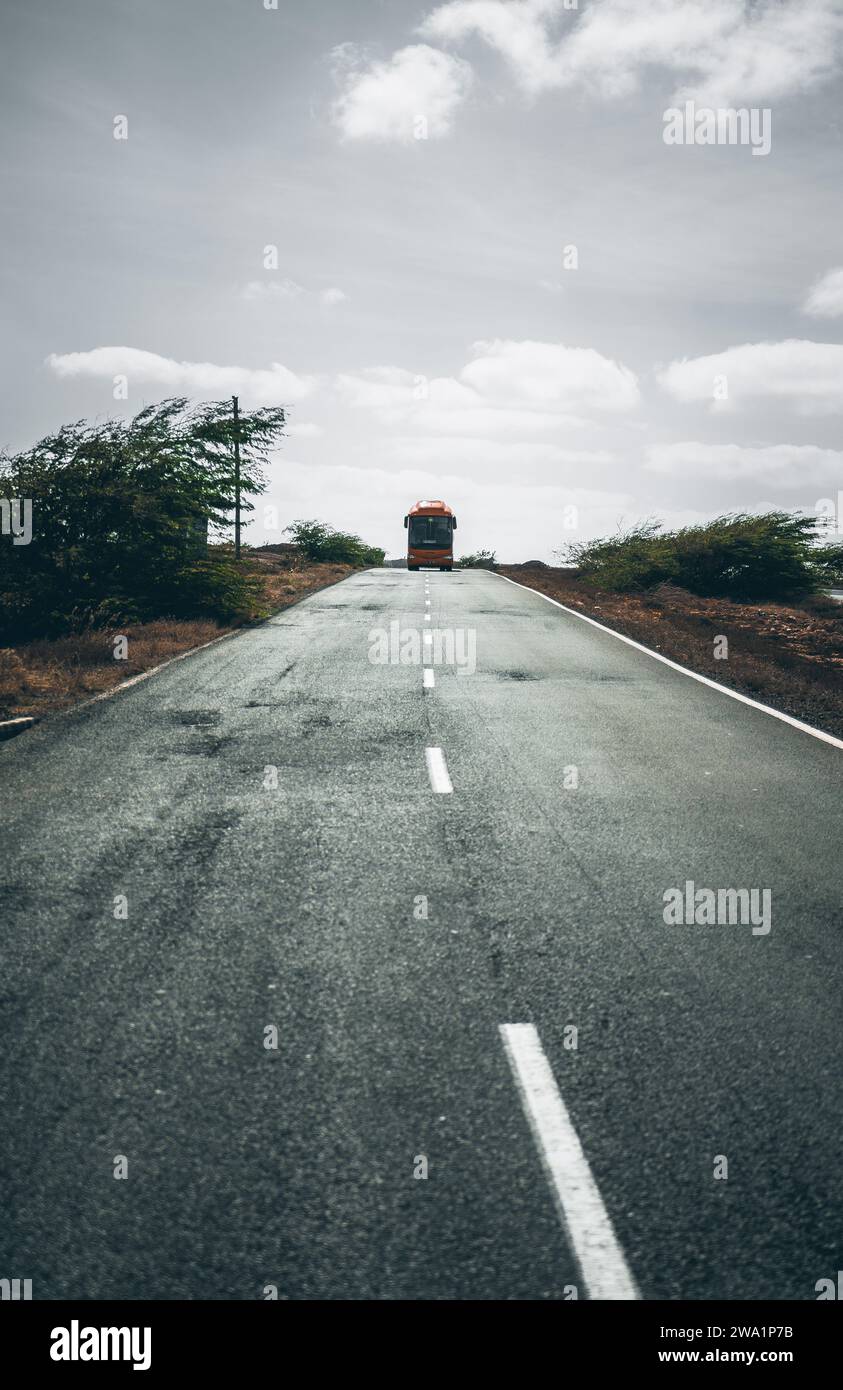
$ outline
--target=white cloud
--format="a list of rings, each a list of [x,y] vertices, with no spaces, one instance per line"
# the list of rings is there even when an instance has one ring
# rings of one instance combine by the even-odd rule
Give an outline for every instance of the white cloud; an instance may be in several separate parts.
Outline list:
[[[819,317],[837,317],[843,315],[843,266],[829,271],[818,279],[811,288],[803,306],[803,313]]]
[[[289,437],[302,438],[314,438],[321,437],[324,433],[323,428],[314,422],[302,422],[300,423],[288,423],[286,426],[286,433]]]
[[[181,362],[139,349],[113,346],[66,354],[50,354],[46,360],[48,366],[61,378],[85,377],[106,378],[124,375],[128,378],[130,392],[133,383],[158,385],[170,393],[221,396],[237,393],[258,404],[283,404],[302,398],[313,389],[314,379],[297,375],[279,363],[272,363],[269,369],[253,369],[236,366],[219,366],[211,363]]]
[[[807,416],[843,412],[843,345],[799,340],[786,340],[781,342],[748,344],[730,348],[721,353],[674,362],[657,374],[658,383],[676,399],[684,403],[709,401],[720,409],[729,409],[754,400],[779,400]],[[716,378],[725,378],[729,399],[714,401],[714,383]]]
[[[590,348],[568,347],[562,344],[531,341],[494,340],[473,344],[475,358],[461,371],[461,379],[487,398],[542,408],[616,413],[634,408],[640,400],[636,377],[630,370]]]
[[[397,51],[389,60],[372,62],[364,68],[359,65],[361,60],[345,44],[339,52],[344,89],[332,108],[334,120],[345,139],[397,140],[408,143],[420,138],[440,138],[450,131],[453,114],[469,94],[473,73],[468,62],[425,45],[413,45]],[[416,124],[420,117],[425,123],[423,136]]]
[[[365,369],[361,374],[339,374],[336,379],[336,385],[343,402],[355,408],[377,410],[410,406],[414,399],[414,390],[425,390],[425,379],[401,368],[382,367]]]
[[[560,80],[558,49],[550,42],[549,24],[565,8],[562,0],[471,0],[454,0],[435,9],[421,24],[420,33],[424,36],[450,42],[458,42],[476,34],[506,58],[524,89],[533,93],[558,85]],[[569,14],[566,19],[572,24],[573,16]]]
[[[523,89],[532,96],[552,88],[582,85],[608,97],[623,96],[639,88],[649,68],[667,69],[678,84],[673,98],[691,97],[716,104],[744,104],[800,92],[833,75],[839,58],[843,21],[838,0],[805,0],[799,5],[761,0],[750,6],[739,0],[593,0],[580,11],[567,10],[563,0],[452,0],[433,11],[419,27],[423,37],[456,43],[477,35],[504,57]]]
[[[446,457],[450,466],[471,470],[480,469],[486,477],[492,468],[511,477],[517,474],[523,478],[524,469],[543,470],[549,475],[566,468],[584,470],[595,467],[607,467],[616,461],[616,456],[607,450],[566,449],[544,440],[497,439],[456,435],[428,438],[427,436],[387,436],[382,443],[390,457],[403,464],[430,468]]]
[[[583,427],[591,414],[616,414],[634,409],[641,399],[634,373],[592,349],[570,348],[560,344],[525,341],[496,340],[474,343],[472,359],[460,370],[459,377],[426,378],[396,367],[371,368],[359,374],[337,376],[336,386],[342,401],[355,408],[371,410],[382,424],[395,428],[411,427],[420,433],[470,437],[533,436],[565,427]]]
[[[245,300],[251,302],[287,300],[316,297],[325,307],[332,307],[347,300],[347,295],[337,287],[329,287],[321,291],[311,291],[293,280],[287,279],[277,279],[268,275],[265,279],[249,281],[241,290],[241,297]]]
[[[843,453],[810,445],[781,444],[761,447],[693,442],[678,442],[673,444],[656,446],[649,451],[644,467],[651,472],[679,478],[700,477],[718,481],[756,481],[775,488],[795,488],[807,483],[837,487],[843,475]]]
[[[422,434],[501,438],[533,436],[565,425],[578,426],[586,423],[579,419],[550,411],[506,407],[502,402],[488,402],[478,393],[452,378],[427,379],[397,368],[378,368],[337,377],[336,386],[342,402],[354,408],[371,411],[379,423],[393,429],[413,429]]]
[[[305,294],[304,287],[294,281],[287,279],[280,280],[268,277],[264,280],[250,281],[244,286],[242,292],[242,298],[248,301],[257,301],[270,299],[295,299]]]

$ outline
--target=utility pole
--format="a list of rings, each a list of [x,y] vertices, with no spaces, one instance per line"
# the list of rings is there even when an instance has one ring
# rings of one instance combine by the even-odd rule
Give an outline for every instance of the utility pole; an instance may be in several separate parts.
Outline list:
[[[232,398],[233,402],[234,434],[235,480],[235,557],[238,561],[241,557],[240,522],[240,459],[239,436],[239,405],[238,398],[235,394]]]

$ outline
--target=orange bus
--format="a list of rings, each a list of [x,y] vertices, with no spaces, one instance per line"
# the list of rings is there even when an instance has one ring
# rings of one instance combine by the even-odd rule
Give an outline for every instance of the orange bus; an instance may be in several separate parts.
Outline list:
[[[408,532],[407,569],[411,571],[424,567],[437,567],[445,572],[453,569],[453,533],[457,525],[456,517],[445,503],[440,500],[423,500],[416,503],[404,519],[404,525]]]

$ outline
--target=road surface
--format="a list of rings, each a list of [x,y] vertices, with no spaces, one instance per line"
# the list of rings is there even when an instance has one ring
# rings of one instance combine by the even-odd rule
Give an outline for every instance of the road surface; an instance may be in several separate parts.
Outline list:
[[[840,813],[842,751],[685,676],[525,590],[487,572],[419,573],[365,571],[112,697],[53,720],[0,747],[2,978],[0,1275],[33,1279],[33,1298],[265,1298],[440,1299],[691,1298],[814,1299],[817,1280],[835,1276],[843,1249]],[[708,888],[770,889],[773,926],[664,924],[664,893],[689,881]],[[425,664],[370,661],[393,622],[401,631],[476,634],[476,671]]]

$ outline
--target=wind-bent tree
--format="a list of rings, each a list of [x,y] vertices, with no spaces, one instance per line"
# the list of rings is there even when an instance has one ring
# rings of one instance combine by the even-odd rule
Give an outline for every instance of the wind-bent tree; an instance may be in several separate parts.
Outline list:
[[[230,526],[235,504],[232,404],[227,400],[191,406],[186,398],[172,398],[146,408],[132,419],[67,425],[22,453],[0,456],[0,497],[32,499],[32,539],[28,545],[13,545],[7,535],[0,545],[0,624],[14,636],[49,634],[75,624],[148,619],[160,615],[231,617],[248,611],[251,585],[226,551],[207,551],[204,536]],[[278,406],[245,413],[239,419],[242,513],[254,510],[249,498],[265,490],[264,464],[283,432],[286,411]]]

